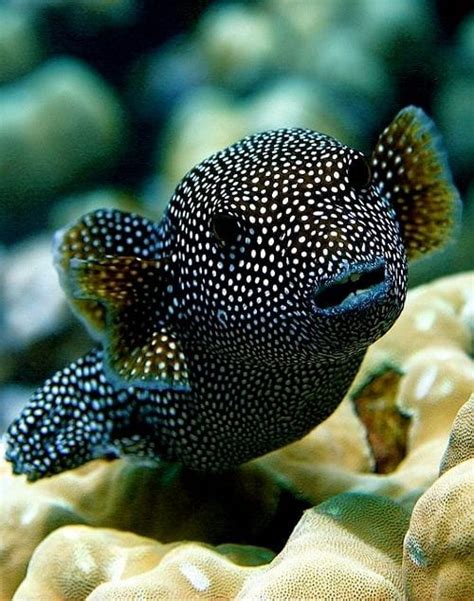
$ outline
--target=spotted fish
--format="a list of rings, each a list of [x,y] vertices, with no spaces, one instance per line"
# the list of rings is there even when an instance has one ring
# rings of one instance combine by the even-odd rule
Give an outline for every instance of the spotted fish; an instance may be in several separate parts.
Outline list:
[[[370,157],[320,133],[302,129],[283,129],[252,135],[219,152],[192,169],[179,184],[160,224],[134,214],[107,209],[92,212],[55,236],[55,262],[69,302],[97,340],[96,348],[48,380],[34,395],[6,433],[7,456],[15,472],[33,480],[71,469],[95,458],[133,454],[182,463],[192,469],[207,471],[225,470],[299,439],[334,411],[350,386],[369,345],[389,330],[402,310],[406,294],[407,262],[441,247],[452,234],[460,205],[434,125],[420,109],[407,106],[381,134]]]

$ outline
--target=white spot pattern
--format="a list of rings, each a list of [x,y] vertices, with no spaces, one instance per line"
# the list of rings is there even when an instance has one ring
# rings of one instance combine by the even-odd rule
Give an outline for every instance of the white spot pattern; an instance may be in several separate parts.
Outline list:
[[[139,300],[129,290],[141,290],[133,279],[113,295],[106,286],[94,297],[91,291],[75,306],[87,323],[98,326],[103,340],[121,336],[138,341],[152,340],[160,350],[159,362],[134,362],[135,370],[144,364],[143,381],[129,386],[119,381],[108,356],[99,347],[47,381],[8,430],[8,456],[17,472],[34,479],[77,466],[95,457],[132,453],[179,461],[195,469],[215,471],[229,468],[301,437],[335,409],[351,383],[368,345],[389,329],[401,311],[406,293],[406,257],[393,207],[379,187],[370,182],[370,172],[362,154],[324,135],[302,129],[286,129],[250,136],[196,166],[179,185],[160,226],[133,215],[104,210],[92,214],[58,237],[56,262],[66,281],[77,260],[88,262],[111,256],[133,256],[166,266],[166,279],[158,275]],[[168,365],[157,332],[171,340],[169,352],[180,375],[185,359],[189,388],[152,387]],[[120,307],[131,299],[125,313]]]

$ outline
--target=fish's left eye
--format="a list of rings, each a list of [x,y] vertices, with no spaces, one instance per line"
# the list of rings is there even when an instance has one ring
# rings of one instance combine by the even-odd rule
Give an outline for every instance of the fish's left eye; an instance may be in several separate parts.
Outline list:
[[[356,188],[363,188],[367,187],[370,183],[371,179],[371,170],[366,158],[359,156],[354,158],[348,168],[348,172],[347,173],[350,185]]]
[[[213,232],[218,241],[223,244],[230,245],[235,244],[240,233],[240,229],[237,217],[223,213],[213,215],[211,224]]]

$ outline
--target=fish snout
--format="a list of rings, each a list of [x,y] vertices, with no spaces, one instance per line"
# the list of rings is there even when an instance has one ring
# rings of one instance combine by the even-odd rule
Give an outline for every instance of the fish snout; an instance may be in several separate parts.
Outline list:
[[[316,313],[331,314],[338,314],[350,311],[365,309],[382,300],[387,296],[390,287],[390,283],[387,273],[385,261],[382,257],[370,262],[351,264],[347,265],[334,276],[325,280],[317,285],[312,294],[312,303]]]

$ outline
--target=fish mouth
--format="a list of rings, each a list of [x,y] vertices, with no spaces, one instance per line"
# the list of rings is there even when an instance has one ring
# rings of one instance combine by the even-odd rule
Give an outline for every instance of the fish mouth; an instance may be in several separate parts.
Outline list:
[[[348,265],[335,276],[327,280],[318,287],[312,298],[316,311],[327,313],[337,313],[345,311],[366,308],[386,295],[389,287],[389,283],[385,271],[385,262],[382,258],[371,262]]]

